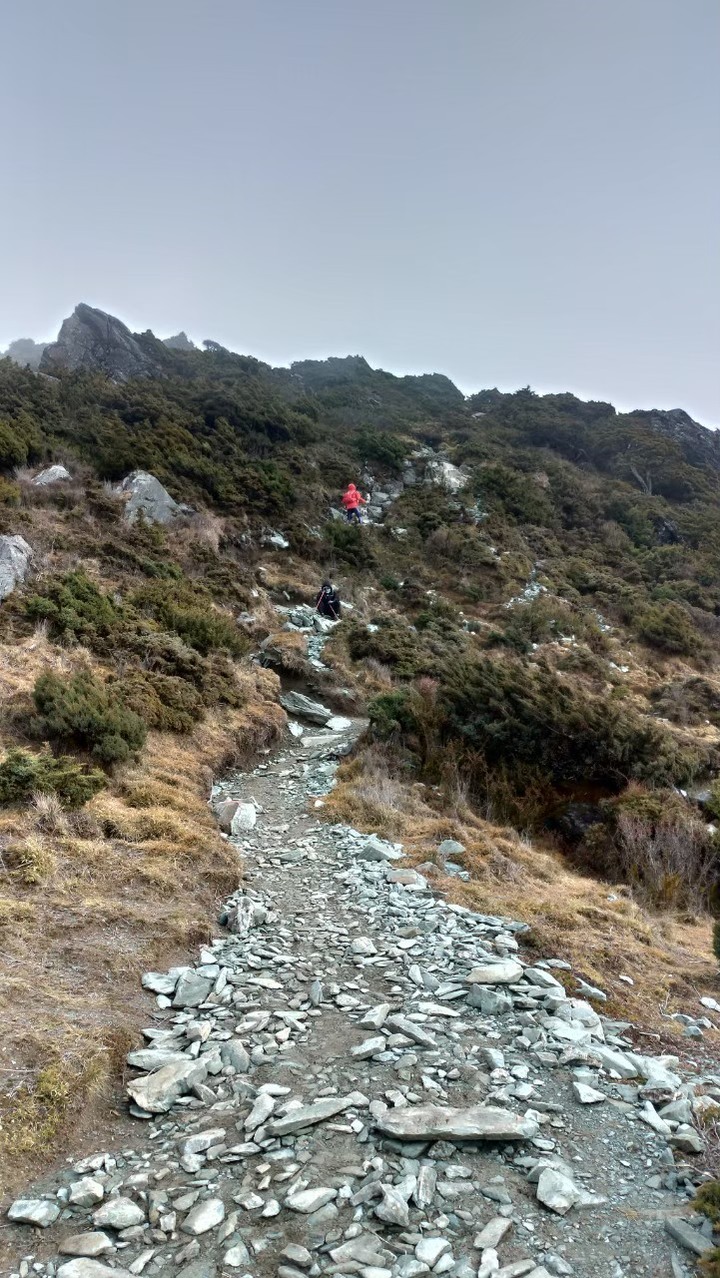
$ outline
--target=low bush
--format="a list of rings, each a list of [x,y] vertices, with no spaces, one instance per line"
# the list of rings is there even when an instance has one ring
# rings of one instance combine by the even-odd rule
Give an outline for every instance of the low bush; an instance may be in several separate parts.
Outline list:
[[[130,628],[129,619],[120,605],[101,591],[82,570],[66,574],[61,578],[43,582],[42,590],[28,597],[24,603],[25,614],[32,621],[48,621],[51,636],[64,642],[75,641],[94,649],[117,645],[126,639]]]
[[[635,624],[638,635],[646,643],[662,652],[683,656],[697,655],[702,643],[686,611],[678,603],[655,604],[651,605],[639,614]]]
[[[42,738],[89,751],[101,764],[108,765],[128,760],[142,748],[146,737],[146,727],[140,716],[123,705],[116,688],[102,683],[89,672],[79,672],[66,681],[49,671],[36,679],[33,695],[37,716],[34,728]]]
[[[123,705],[141,718],[148,728],[179,733],[189,733],[204,714],[203,698],[195,687],[182,678],[144,671],[134,671],[109,684],[110,688],[116,690],[118,699]]]
[[[4,805],[28,802],[35,793],[55,794],[65,808],[72,809],[80,808],[106,785],[105,775],[99,770],[90,768],[67,756],[54,756],[48,752],[36,754],[20,749],[11,749],[0,765],[0,804]]]
[[[164,630],[174,632],[190,646],[205,656],[212,651],[224,651],[239,657],[248,651],[249,641],[230,617],[216,610],[209,595],[189,582],[172,582],[157,581],[146,585],[133,593],[131,603],[154,620]]]
[[[404,622],[396,618],[379,618],[372,623],[372,629],[360,623],[352,623],[348,629],[347,638],[349,652],[353,660],[373,658],[391,667],[399,678],[412,679],[421,673],[426,665],[423,655],[423,649],[417,634]]]
[[[323,529],[323,538],[327,546],[340,561],[347,563],[356,567],[370,567],[374,562],[374,556],[368,544],[367,535],[359,526],[336,520],[325,525]]]
[[[695,725],[708,721],[716,726],[720,726],[720,690],[703,678],[697,676],[686,680],[672,682],[653,690],[650,695],[655,711],[661,716],[681,725]]]
[[[620,881],[630,884],[636,895],[644,904],[657,909],[668,908],[707,909],[715,900],[720,884],[720,850],[717,839],[698,816],[674,791],[648,792],[631,787],[626,793],[605,804],[606,820],[590,828],[574,854],[574,859],[582,866],[615,882]]]

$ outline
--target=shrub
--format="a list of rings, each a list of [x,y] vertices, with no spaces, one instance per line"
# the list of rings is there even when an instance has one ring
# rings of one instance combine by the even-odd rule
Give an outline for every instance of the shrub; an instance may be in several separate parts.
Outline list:
[[[694,725],[708,720],[716,726],[720,725],[720,690],[697,675],[687,680],[670,683],[651,691],[650,697],[657,713],[673,722],[683,725]]]
[[[89,672],[81,672],[66,681],[47,671],[36,679],[33,696],[37,712],[36,731],[44,737],[88,751],[100,762],[107,765],[125,761],[140,750],[146,738],[146,726],[138,715],[123,705],[116,690],[98,680]]]
[[[720,1181],[716,1180],[701,1185],[698,1189],[692,1204],[695,1209],[705,1215],[712,1223],[716,1229],[720,1229]]]
[[[81,570],[69,573],[59,579],[43,583],[42,592],[31,596],[25,601],[24,610],[27,617],[34,621],[49,621],[51,636],[67,641],[71,640],[83,643],[94,649],[117,643],[126,638],[129,622],[122,608],[100,590],[84,572]]]
[[[28,455],[27,446],[17,433],[5,422],[0,421],[0,470],[8,470],[25,464]]]
[[[708,831],[705,823],[672,791],[647,792],[632,789],[606,805],[607,822],[590,827],[575,855],[582,865],[612,880],[629,883],[643,902],[655,908],[678,908],[707,909],[713,900],[720,881],[720,860],[716,838]]]
[[[664,652],[672,654],[690,656],[698,652],[700,645],[699,638],[686,611],[675,602],[665,604],[652,604],[639,615],[636,622],[637,631],[641,639],[648,644]]]
[[[209,596],[203,591],[196,589],[189,583],[176,583],[156,582],[140,588],[132,595],[132,603],[150,615],[163,629],[175,632],[191,647],[205,655],[214,650],[223,650],[235,656],[241,656],[248,650],[249,641],[231,618],[215,609]]]
[[[139,671],[132,672],[109,686],[117,690],[117,695],[122,704],[139,716],[148,727],[161,731],[188,733],[202,717],[204,710],[203,698],[197,690],[184,679],[161,674]]]
[[[19,506],[21,497],[20,488],[18,484],[0,476],[0,505],[15,507]]]
[[[444,737],[457,739],[482,754],[491,768],[503,766],[518,774],[528,766],[541,769],[554,785],[592,782],[618,789],[632,776],[649,772],[655,779],[691,768],[689,760],[680,761],[657,727],[604,698],[586,695],[562,680],[543,664],[531,670],[517,662],[484,660],[462,663],[449,671],[439,694],[445,715]]]
[[[323,538],[338,559],[356,567],[372,566],[374,557],[368,545],[366,533],[358,526],[335,520],[325,525],[323,532]]]
[[[363,461],[373,462],[385,467],[389,470],[398,471],[407,454],[407,446],[396,436],[389,433],[383,433],[370,429],[366,429],[359,432],[354,441],[355,450]]]
[[[55,757],[49,753],[35,754],[16,748],[9,751],[0,765],[0,805],[26,802],[36,793],[57,795],[64,807],[71,809],[80,808],[106,785],[105,775],[97,769],[91,769],[66,756]]]
[[[348,631],[348,648],[353,661],[370,657],[392,667],[396,675],[401,678],[414,678],[424,669],[423,652],[417,634],[405,623],[395,618],[380,618],[375,622],[373,631],[361,624],[352,624]]]

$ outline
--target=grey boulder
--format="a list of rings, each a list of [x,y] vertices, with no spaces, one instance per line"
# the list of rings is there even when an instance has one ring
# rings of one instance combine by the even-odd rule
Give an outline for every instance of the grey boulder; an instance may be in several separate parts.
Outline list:
[[[480,1140],[499,1141],[531,1139],[539,1133],[539,1126],[536,1121],[499,1108],[475,1106],[466,1109],[446,1108],[433,1105],[420,1105],[400,1108],[385,1113],[374,1121],[376,1128],[383,1133],[396,1139],[417,1140]]]
[[[127,495],[128,499],[125,506],[124,517],[128,523],[133,524],[142,515],[147,522],[167,525],[180,515],[189,512],[189,508],[180,505],[174,500],[156,477],[144,471],[134,471],[121,482],[116,491],[121,495]]]
[[[152,1113],[163,1113],[168,1111],[179,1097],[190,1091],[192,1087],[204,1081],[207,1071],[207,1067],[202,1058],[195,1060],[191,1059],[162,1067],[157,1071],[140,1079],[134,1080],[127,1085],[128,1094],[142,1110]]]
[[[57,1278],[131,1278],[130,1271],[123,1268],[108,1266],[99,1261],[86,1258],[76,1258],[65,1263],[56,1270]]]
[[[31,1224],[42,1228],[46,1228],[55,1222],[60,1214],[60,1208],[56,1203],[43,1199],[19,1199],[12,1203],[8,1211],[8,1219],[15,1222]]]
[[[33,554],[32,548],[21,535],[1,535],[0,540],[0,602],[4,599],[20,584],[24,581],[27,575]]]
[[[332,710],[315,701],[301,693],[291,691],[280,695],[280,703],[288,713],[302,717],[324,726],[334,717]]]
[[[55,464],[43,470],[34,476],[31,482],[32,486],[43,487],[51,485],[55,483],[72,479],[72,476],[65,466],[59,464]]]
[[[516,984],[523,975],[523,966],[518,962],[511,959],[506,959],[495,962],[490,961],[477,966],[465,977],[465,983],[471,985],[479,984],[483,985]]]

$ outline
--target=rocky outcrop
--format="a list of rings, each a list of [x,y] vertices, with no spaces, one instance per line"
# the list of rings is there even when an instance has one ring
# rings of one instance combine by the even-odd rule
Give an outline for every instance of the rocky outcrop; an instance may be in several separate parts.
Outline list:
[[[182,514],[192,514],[191,508],[176,502],[155,476],[147,472],[137,471],[127,476],[116,489],[120,495],[129,495],[124,514],[125,519],[132,524],[142,515],[147,522],[166,525]]]
[[[31,482],[33,486],[40,487],[45,487],[58,482],[70,480],[72,477],[66,467],[60,464],[55,464],[45,469],[34,476]]]
[[[118,319],[100,310],[81,303],[76,308],[73,314],[63,322],[57,341],[45,347],[39,367],[42,372],[52,373],[62,369],[73,371],[81,370],[102,373],[114,381],[123,382],[133,379],[158,375],[162,372],[161,366],[146,347],[146,339],[134,334]]]
[[[716,470],[720,470],[720,432],[706,428],[689,416],[683,409],[637,411],[631,413],[634,419],[647,425],[655,432],[673,440],[680,445],[686,460],[692,465],[707,465]]]
[[[199,349],[188,337],[184,331],[180,331],[179,333],[167,338],[163,339],[163,344],[169,349],[184,352],[191,352]]]
[[[32,549],[25,539],[19,535],[2,535],[0,539],[0,601],[4,600],[15,589],[18,584],[23,582],[28,572],[33,553]]]
[[[47,344],[36,342],[32,339],[26,338],[11,342],[4,354],[14,362],[24,367],[28,367],[34,371],[39,369],[40,363]]]

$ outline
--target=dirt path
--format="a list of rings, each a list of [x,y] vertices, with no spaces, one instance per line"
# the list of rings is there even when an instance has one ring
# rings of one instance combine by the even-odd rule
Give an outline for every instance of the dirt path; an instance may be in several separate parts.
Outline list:
[[[589,1003],[567,998],[552,964],[523,964],[522,924],[476,915],[437,901],[422,878],[393,859],[391,846],[319,820],[340,745],[350,743],[360,724],[335,733],[309,727],[251,774],[228,779],[218,796],[256,802],[256,827],[236,838],[245,864],[245,888],[228,903],[230,924],[240,927],[201,952],[195,967],[150,978],[158,993],[143,1055],[133,1059],[145,1069],[131,1086],[139,1116],[132,1147],[91,1158],[37,1186],[20,1215],[51,1220],[42,1231],[22,1222],[6,1228],[18,1274],[102,1278],[122,1272],[212,1278],[217,1272],[298,1278],[304,1273],[359,1273],[362,1278],[417,1278],[430,1272],[472,1278],[575,1274],[584,1278],[666,1278],[692,1272],[692,1252],[671,1239],[666,1222],[686,1230],[692,1186],[693,1088],[678,1077],[668,1057],[652,1062],[635,1057],[621,1026],[602,1021]],[[482,1137],[493,1110],[502,1129],[495,1141]],[[676,1104],[668,1121],[656,1117],[666,1103]]]

